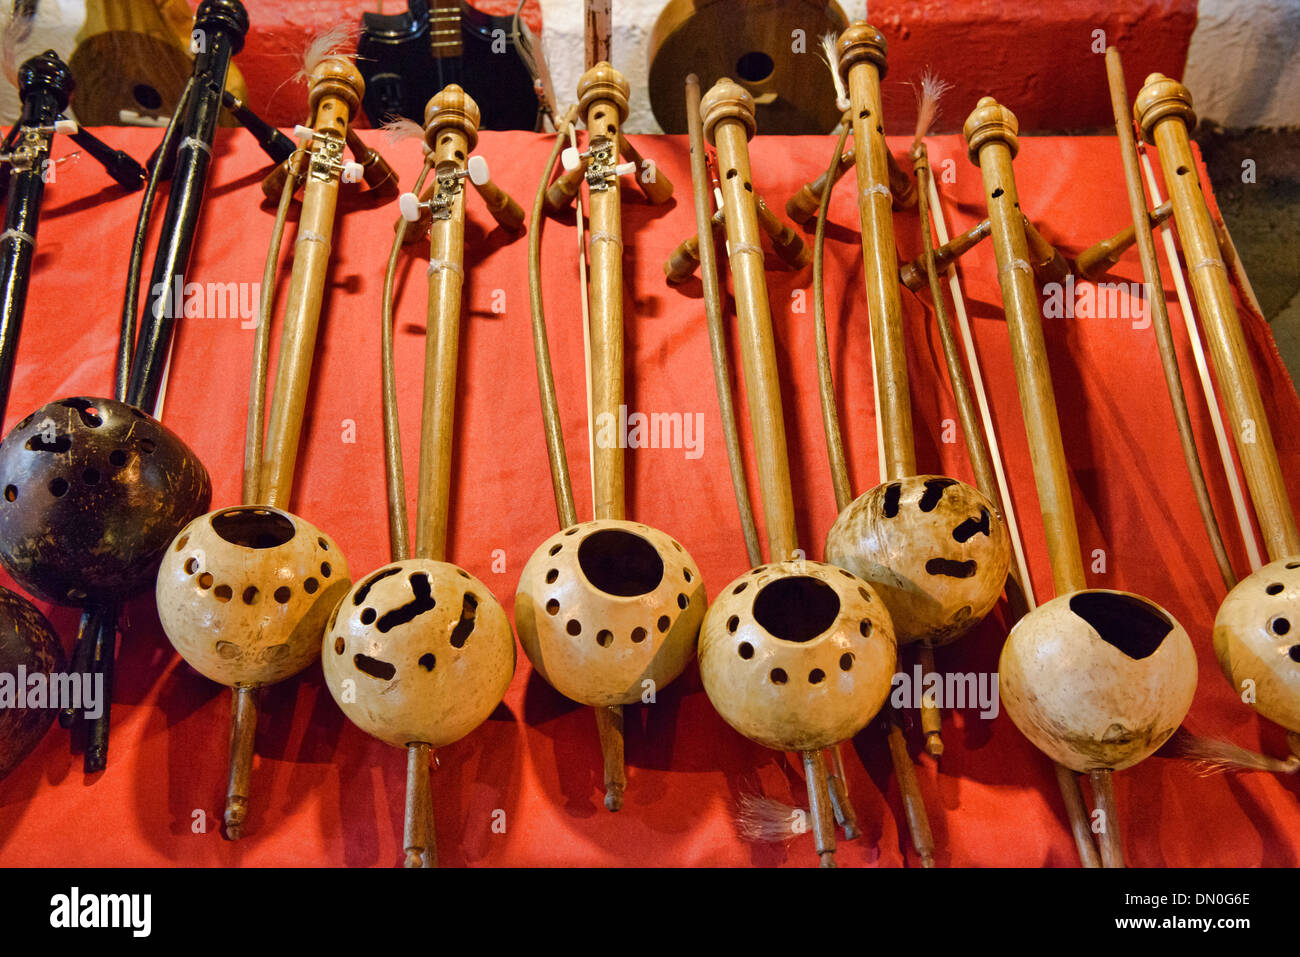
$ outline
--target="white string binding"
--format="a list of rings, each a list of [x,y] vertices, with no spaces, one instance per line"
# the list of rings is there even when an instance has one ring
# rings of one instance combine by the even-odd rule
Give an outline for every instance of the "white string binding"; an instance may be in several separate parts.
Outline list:
[[[190,147],[200,149],[211,157],[211,147],[200,138],[192,136],[188,136],[182,142],[180,148]]]
[[[35,245],[35,241],[34,237],[22,231],[15,228],[10,228],[0,235],[0,242],[11,239],[33,246]]]
[[[442,259],[430,258],[427,274],[431,276],[438,272],[445,271],[455,272],[462,280],[464,277],[463,271],[460,265],[449,259]]]
[[[618,249],[621,255],[623,245],[621,237],[612,233],[601,231],[591,230],[588,234],[588,240],[589,244],[593,245],[598,242],[608,242],[614,244]]]

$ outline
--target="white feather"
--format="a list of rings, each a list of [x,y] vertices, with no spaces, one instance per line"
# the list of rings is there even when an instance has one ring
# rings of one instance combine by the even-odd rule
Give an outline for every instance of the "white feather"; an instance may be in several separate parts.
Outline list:
[[[823,50],[823,58],[830,70],[836,94],[836,106],[842,111],[848,110],[851,104],[842,78],[840,74],[837,46],[837,35],[831,31],[820,37]]]

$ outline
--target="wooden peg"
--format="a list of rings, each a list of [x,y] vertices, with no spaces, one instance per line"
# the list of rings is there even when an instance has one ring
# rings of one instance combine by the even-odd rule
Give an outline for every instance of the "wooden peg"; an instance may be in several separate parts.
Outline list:
[[[1075,259],[1075,273],[1082,278],[1092,280],[1108,271],[1136,241],[1136,232],[1131,224],[1115,234],[1100,241],[1082,251]],[[1156,228],[1168,219],[1173,209],[1171,202],[1167,201],[1148,213],[1151,228]]]
[[[828,182],[833,186],[848,170],[853,168],[855,162],[853,149],[843,151],[832,178],[824,173],[811,183],[806,184],[786,202],[786,214],[796,223],[802,225],[813,219],[818,211],[822,195],[827,186]]]
[[[942,273],[963,254],[980,242],[990,234],[990,221],[986,219],[934,250],[936,272]],[[899,271],[900,280],[908,289],[917,292],[927,287],[928,277],[923,254],[903,264]]]
[[[770,209],[761,196],[756,198],[756,206],[759,223],[772,241],[775,251],[792,269],[797,270],[807,265],[811,258],[811,250],[801,236],[791,227],[779,219]]]
[[[836,838],[835,833],[835,820],[832,808],[825,761],[821,751],[803,751],[801,755],[805,772],[816,851],[820,859],[820,866],[826,868],[835,867]]]
[[[226,804],[224,815],[224,835],[227,840],[234,841],[240,838],[247,811],[258,716],[257,688],[237,687],[232,689],[233,700],[231,728],[229,746],[229,773]]]
[[[364,143],[353,126],[349,125],[346,138],[347,145],[354,158],[363,167],[363,178],[369,188],[395,194],[398,190],[398,179],[394,171],[378,152]]]
[[[646,177],[648,163],[629,141],[620,133],[619,143],[620,153],[626,160],[635,164],[636,168],[634,178],[638,186],[649,202],[659,205],[667,202],[673,196],[673,186],[670,180],[661,172],[656,164],[650,164],[653,173],[647,181]]]
[[[588,161],[585,157],[580,160],[580,165],[571,170],[564,170],[546,190],[544,200],[544,208],[546,212],[556,214],[567,208],[572,204],[585,177]]]
[[[524,230],[524,212],[520,204],[511,197],[491,180],[481,184],[473,184],[484,202],[489,212],[501,227],[511,232],[519,233]]]
[[[1041,234],[1027,217],[1022,217],[1027,242],[1030,254],[1030,265],[1040,282],[1062,282],[1070,272],[1070,267],[1064,256],[1049,242]]]
[[[407,746],[408,757],[404,830],[405,868],[431,868],[437,866],[436,840],[433,825],[432,799],[429,767],[431,749],[428,744],[414,743]]]
[[[694,272],[700,261],[699,238],[697,234],[693,234],[675,248],[664,263],[664,270],[668,282],[674,284],[685,281]],[[720,208],[711,217],[711,228],[715,237],[725,228],[724,210]]]

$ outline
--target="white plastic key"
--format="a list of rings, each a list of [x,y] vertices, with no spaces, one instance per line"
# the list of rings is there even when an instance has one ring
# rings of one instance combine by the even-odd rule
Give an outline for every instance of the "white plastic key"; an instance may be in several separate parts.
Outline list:
[[[561,161],[563,168],[567,171],[571,171],[578,168],[581,164],[581,156],[576,147],[568,147],[563,150],[561,154]]]
[[[418,220],[420,215],[420,203],[416,194],[409,192],[405,192],[400,195],[398,201],[400,213],[403,219],[408,222],[414,222]]]
[[[468,162],[468,176],[472,184],[476,186],[481,186],[487,183],[490,179],[490,173],[488,164],[485,158],[479,155],[471,156]]]

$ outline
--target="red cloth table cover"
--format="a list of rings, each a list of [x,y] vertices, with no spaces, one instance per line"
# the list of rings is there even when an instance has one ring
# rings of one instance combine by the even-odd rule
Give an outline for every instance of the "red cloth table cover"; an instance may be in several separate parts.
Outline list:
[[[218,833],[226,776],[230,693],[191,671],[164,638],[150,593],[127,604],[117,673],[109,769],[88,780],[58,726],[0,787],[0,865],[395,865],[401,858],[405,757],[347,723],[323,685],[319,665],[265,692],[246,838],[227,844]],[[749,792],[806,804],[798,757],[768,751],[733,732],[713,711],[693,665],[653,703],[626,709],[629,786],[623,811],[605,812],[594,717],[535,676],[523,654],[503,705],[480,729],[440,752],[432,787],[440,858],[445,865],[815,865],[810,835],[779,846],[746,844],[732,823],[737,795]],[[1209,631],[1223,593],[1179,450],[1152,331],[1112,317],[1044,320],[1090,586],[1132,590],[1165,605],[1190,632],[1201,673],[1188,727],[1275,754],[1286,754],[1284,733],[1243,706],[1216,666]],[[556,528],[530,338],[525,240],[508,238],[470,196],[449,557],[483,579],[509,611],[520,571],[534,548]],[[639,143],[677,187],[675,202],[654,208],[630,188],[624,210],[629,409],[704,414],[702,455],[654,448],[628,451],[629,515],[674,534],[699,563],[711,598],[747,568],[714,393],[699,280],[670,289],[660,268],[671,248],[694,230],[686,141],[677,136]],[[388,559],[379,385],[379,296],[396,210],[349,185],[341,203],[293,509],[337,539],[357,579]],[[42,403],[68,394],[109,395],[119,310],[138,195],[124,197],[93,162],[61,166],[44,202],[36,263],[6,428]],[[1077,865],[1051,766],[1004,714],[988,721],[970,709],[947,714],[943,762],[922,757],[918,771],[942,865]],[[1265,774],[1201,777],[1187,763],[1158,756],[1115,776],[1127,854],[1132,865],[1295,865],[1300,841],[1299,781]],[[215,507],[238,503],[252,330],[240,317],[180,320],[164,417],[211,469]],[[1130,222],[1119,153],[1114,137],[1023,138],[1016,167],[1023,206],[1049,239],[1073,253]],[[836,514],[826,462],[814,370],[810,268],[791,273],[769,253],[770,287],[801,542],[814,559]],[[825,266],[831,351],[855,492],[878,481],[872,388],[854,189],[844,185],[833,196]],[[962,281],[1036,588],[1044,599],[1052,587],[990,242],[963,258]],[[259,283],[273,217],[257,186],[265,158],[245,133],[222,132],[188,281]],[[547,222],[542,267],[555,371],[580,516],[590,517],[581,325],[572,214]],[[913,857],[884,739],[874,721],[844,750],[849,782],[865,837],[840,844],[841,865],[898,866]],[[957,418],[930,308],[903,292],[919,468],[973,480],[962,441],[942,442],[942,420]],[[424,341],[426,248],[402,258],[396,333],[406,462],[413,500]],[[1242,316],[1293,497],[1300,479],[1300,404],[1263,320]],[[774,208],[827,165],[832,138],[759,136],[751,144],[755,186]],[[930,141],[945,205],[953,234],[984,218],[981,179],[958,135]],[[551,138],[527,133],[484,133],[479,147],[503,187],[528,208]],[[1176,302],[1170,303],[1195,425],[1224,531],[1232,528],[1230,505]],[[936,655],[940,671],[994,672],[1006,627],[1001,606],[981,627]],[[416,141],[390,146],[368,132],[409,186],[421,161]],[[104,137],[140,158],[151,152],[158,132],[110,129]],[[901,255],[920,252],[915,211],[896,217]],[[50,618],[70,647],[77,613],[56,607]],[[1129,253],[1111,278],[1141,281],[1136,253]],[[1244,550],[1228,531],[1233,562],[1244,573]]]

